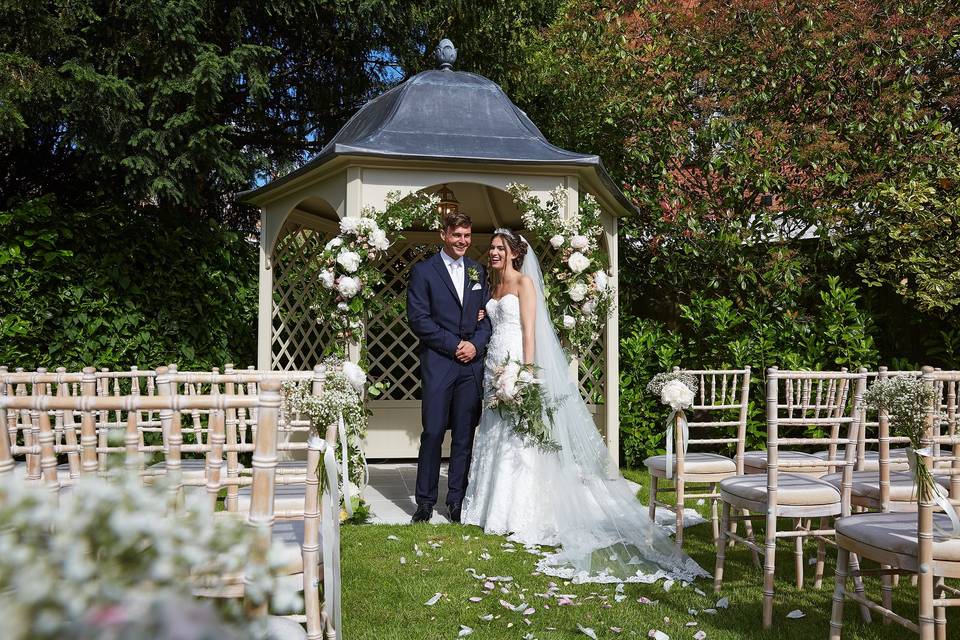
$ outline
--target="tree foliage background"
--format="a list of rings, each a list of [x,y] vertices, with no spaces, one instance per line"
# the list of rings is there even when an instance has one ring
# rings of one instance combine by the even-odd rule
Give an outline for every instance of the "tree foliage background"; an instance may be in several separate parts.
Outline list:
[[[828,0],[818,3],[759,0],[524,0],[519,2],[290,0],[220,3],[205,0],[109,2],[82,0],[0,2],[0,211],[0,362],[27,367],[150,364],[174,358],[187,367],[253,363],[256,246],[245,239],[254,226],[255,213],[233,204],[237,192],[284,173],[317,151],[367,99],[433,64],[429,53],[441,36],[451,37],[461,51],[457,67],[488,76],[499,84],[556,145],[598,154],[637,206],[637,214],[621,221],[622,441],[631,464],[658,446],[659,408],[641,393],[647,377],[668,366],[798,367],[960,365],[960,86],[960,10],[949,0]]]

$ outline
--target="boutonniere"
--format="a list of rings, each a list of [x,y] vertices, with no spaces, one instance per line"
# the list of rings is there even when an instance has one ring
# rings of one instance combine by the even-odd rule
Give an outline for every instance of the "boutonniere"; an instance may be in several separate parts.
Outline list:
[[[471,266],[467,270],[468,277],[470,282],[480,283],[480,276],[479,271],[476,267]]]

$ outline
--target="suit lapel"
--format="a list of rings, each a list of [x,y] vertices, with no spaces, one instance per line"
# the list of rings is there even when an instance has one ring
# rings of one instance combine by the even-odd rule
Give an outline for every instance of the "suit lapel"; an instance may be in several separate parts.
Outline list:
[[[447,287],[456,303],[462,307],[463,306],[459,298],[448,269],[442,257],[438,251],[432,264]]]

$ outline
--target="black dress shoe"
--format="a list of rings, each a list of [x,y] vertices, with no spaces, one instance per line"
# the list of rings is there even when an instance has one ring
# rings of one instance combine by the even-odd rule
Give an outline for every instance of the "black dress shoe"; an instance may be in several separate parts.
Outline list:
[[[457,503],[448,505],[449,515],[449,520],[454,523],[461,523],[461,517],[462,503]]]
[[[424,505],[420,504],[411,519],[411,523],[428,522],[431,520],[433,511],[432,505]]]

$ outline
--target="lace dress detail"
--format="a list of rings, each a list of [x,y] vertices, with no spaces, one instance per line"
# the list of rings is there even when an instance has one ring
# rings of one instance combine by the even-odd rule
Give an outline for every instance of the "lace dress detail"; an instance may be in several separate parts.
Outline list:
[[[525,544],[558,544],[555,520],[549,512],[551,504],[541,493],[540,481],[558,471],[559,459],[554,455],[545,454],[535,447],[527,447],[495,410],[484,410],[476,434],[467,490],[463,505],[462,522],[483,527],[486,532],[507,536],[511,540]],[[518,296],[508,293],[501,298],[488,300],[486,311],[494,328],[487,346],[484,380],[485,396],[490,393],[493,369],[509,358],[522,361],[523,340]]]

